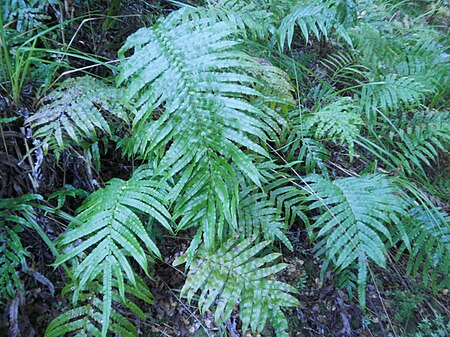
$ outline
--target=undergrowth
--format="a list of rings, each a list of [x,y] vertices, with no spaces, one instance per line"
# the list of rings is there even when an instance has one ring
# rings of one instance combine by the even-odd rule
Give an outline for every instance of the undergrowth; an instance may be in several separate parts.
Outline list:
[[[134,336],[138,334],[127,313],[133,312],[144,320],[143,303],[152,304],[150,271],[156,260],[164,259],[156,232],[174,236],[193,233],[184,253],[173,265],[185,265],[186,279],[179,296],[196,302],[201,313],[212,311],[217,324],[223,324],[237,309],[244,334],[247,329],[260,334],[270,323],[277,336],[288,336],[288,322],[282,308],[299,306],[298,290],[277,278],[288,265],[279,260],[293,245],[286,234],[293,225],[305,229],[322,266],[321,277],[331,271],[340,288],[356,291],[362,311],[366,309],[366,288],[376,267],[389,270],[392,252],[397,261],[406,260],[406,272],[438,293],[450,286],[450,235],[447,188],[450,136],[448,97],[449,69],[445,31],[426,22],[425,17],[445,16],[445,5],[429,1],[428,15],[409,16],[415,8],[401,8],[401,3],[376,1],[257,1],[220,0],[203,6],[186,5],[129,35],[118,52],[118,66],[109,64],[115,83],[97,77],[77,75],[45,88],[23,125],[32,132],[33,148],[26,154],[59,160],[67,153],[83,158],[93,191],[73,213],[64,206],[67,197],[83,197],[72,189],[58,192],[49,199],[58,198],[58,207],[51,207],[38,194],[0,200],[1,302],[11,301],[25,290],[19,276],[27,270],[29,253],[20,238],[24,227],[38,232],[54,253],[54,267],[65,266],[66,286],[61,294],[70,300],[72,307],[48,324],[45,336],[105,336],[109,335]],[[10,92],[17,112],[20,106],[19,93],[34,62],[15,58],[6,47],[1,52],[3,84]],[[116,177],[106,182],[95,180],[91,171],[100,173],[109,148],[134,165],[130,178]],[[21,32],[43,16],[22,10],[20,3],[3,9],[2,21],[15,20],[15,30]],[[36,212],[51,212],[65,223],[55,238],[48,236],[36,222]],[[316,47],[319,59],[312,61],[295,55]],[[35,44],[14,55],[32,57]],[[2,131],[18,121],[6,118],[2,120]],[[38,14],[47,6],[41,0],[34,8]],[[5,46],[7,34],[2,27],[2,41]],[[424,321],[419,331],[432,328]],[[54,53],[40,48],[38,53]]]

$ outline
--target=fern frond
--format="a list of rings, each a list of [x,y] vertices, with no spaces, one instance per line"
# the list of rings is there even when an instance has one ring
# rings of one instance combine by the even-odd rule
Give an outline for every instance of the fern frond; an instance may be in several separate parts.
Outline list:
[[[138,112],[134,118],[135,135],[126,148],[128,153],[137,153],[145,157],[153,152],[162,151],[167,145],[171,144],[162,159],[161,168],[173,174],[207,156],[209,152],[215,152],[226,158],[231,158],[255,183],[259,184],[258,174],[253,165],[239,148],[243,147],[265,155],[266,151],[249,138],[252,137],[266,139],[263,113],[246,101],[245,95],[261,96],[258,92],[252,89],[247,85],[257,81],[251,77],[238,72],[258,67],[257,63],[243,53],[232,48],[238,43],[227,39],[234,33],[234,28],[226,22],[217,23],[207,19],[183,22],[185,11],[176,11],[150,29],[142,29],[129,37],[119,53],[123,56],[129,49],[134,48],[134,54],[122,63],[118,83],[127,81],[126,96],[127,100],[137,97]],[[150,122],[153,110],[160,105],[164,105],[164,112],[158,120]]]
[[[417,206],[410,209],[404,228],[411,245],[409,260],[407,267],[407,273],[416,276],[420,270],[423,275],[424,284],[428,285],[431,280],[434,289],[438,288],[442,289],[450,287],[450,215],[436,209],[426,208],[422,206]],[[408,247],[407,243],[403,242],[397,254],[397,259],[399,259]],[[397,241],[403,241],[399,234]]]
[[[27,120],[34,130],[34,137],[43,138],[44,146],[59,152],[65,149],[71,144],[82,145],[86,142],[91,143],[98,141],[102,133],[111,135],[111,128],[115,123],[108,123],[109,117],[115,117],[123,122],[128,120],[124,106],[120,102],[120,91],[111,86],[106,85],[101,81],[88,76],[65,80],[59,88],[45,97],[39,110]],[[109,114],[104,117],[104,113]]]
[[[59,337],[70,333],[79,336],[102,336],[102,327],[104,323],[104,305],[105,295],[102,299],[99,295],[103,291],[101,285],[96,282],[91,282],[84,291],[79,294],[79,298],[78,305],[53,319],[48,326],[45,333],[45,337]],[[114,287],[111,297],[113,302],[119,302],[137,315],[142,319],[146,319],[143,311],[128,298],[132,296],[151,304],[153,296],[148,290],[143,280],[136,275],[137,287],[124,283],[124,295],[119,295],[117,287],[121,287],[115,278],[112,283]],[[135,337],[139,335],[133,324],[118,311],[111,307],[109,329],[125,337]],[[63,289],[63,294],[72,292],[76,285],[70,284]]]
[[[358,289],[359,297],[362,307],[365,308],[365,288],[367,276],[367,262],[372,261],[384,268],[386,264],[385,248],[387,242],[391,241],[391,235],[387,224],[398,222],[397,215],[405,214],[405,202],[395,193],[396,189],[387,178],[379,175],[370,175],[358,178],[345,178],[332,181],[313,175],[306,178],[314,192],[309,199],[314,202],[310,205],[310,209],[318,209],[323,211],[312,227],[320,230],[316,235],[320,240],[318,247],[320,249],[319,254],[323,254],[327,260],[332,261],[336,268],[343,270],[357,262],[358,268]]]
[[[113,277],[118,280],[120,293],[123,294],[123,280],[128,279],[134,286],[136,282],[133,269],[130,263],[132,258],[147,274],[149,257],[144,247],[155,256],[161,256],[157,247],[150,237],[141,220],[141,216],[151,217],[157,220],[170,231],[171,227],[168,221],[170,215],[163,204],[168,187],[152,179],[154,172],[150,168],[142,167],[135,172],[132,178],[127,181],[116,179],[111,180],[106,187],[91,194],[79,209],[76,219],[69,227],[59,240],[59,246],[67,251],[54,263],[58,265],[81,256],[81,262],[74,267],[74,278],[77,283],[77,287],[74,294],[74,304],[78,299],[78,294],[85,289],[86,284],[100,277],[103,285],[103,322],[102,335],[105,336],[109,328],[109,322],[111,311]]]
[[[213,19],[219,22],[229,22],[235,26],[237,33],[246,39],[266,39],[273,25],[272,13],[266,8],[265,4],[258,4],[253,1],[247,0],[220,0],[213,3],[209,6],[205,8],[201,8],[192,14],[190,19],[195,19],[199,17],[204,18]]]
[[[3,16],[3,23],[13,22],[17,31],[21,33],[26,33],[27,31],[31,31],[35,28],[40,27],[45,27],[42,22],[51,18],[46,13],[46,7],[51,4],[58,4],[57,0],[36,0],[32,1],[22,0],[18,0],[14,1],[7,1],[1,6],[3,7],[1,13]]]
[[[16,292],[23,290],[23,285],[19,276],[19,271],[28,269],[26,259],[32,257],[23,246],[18,233],[22,230],[20,227],[12,228],[5,227],[0,218],[0,304],[4,305],[6,301],[10,300],[16,296]]]
[[[180,10],[171,14],[152,28],[140,30],[129,37],[120,52],[122,56],[133,48],[134,54],[122,62],[118,84],[126,84],[126,100],[135,99],[137,108],[133,123],[133,136],[123,144],[126,153],[139,155],[146,159],[152,156],[160,158],[159,170],[166,180],[177,175],[174,189],[168,196],[168,203],[175,202],[174,219],[178,224],[177,230],[198,225],[203,228],[204,240],[207,246],[213,249],[218,222],[225,221],[232,227],[237,226],[231,210],[236,209],[237,199],[230,196],[237,183],[235,171],[241,172],[257,185],[261,186],[260,175],[247,152],[253,152],[267,157],[269,153],[258,143],[267,138],[273,127],[268,124],[273,117],[268,115],[267,110],[259,109],[249,102],[249,97],[261,97],[260,93],[251,87],[258,82],[249,74],[252,69],[260,68],[261,64],[236,48],[238,42],[231,40],[236,30],[231,23],[204,18],[189,21],[189,11]],[[154,112],[160,106],[163,110],[155,120]]]
[[[315,1],[311,2],[301,1],[295,9],[283,19],[278,30],[280,46],[282,50],[286,41],[289,47],[291,46],[294,35],[295,27],[298,26],[307,44],[310,35],[314,34],[317,39],[323,37],[327,38],[334,28],[336,34],[344,39],[347,43],[351,44],[350,38],[345,28],[338,20],[338,13],[336,10],[335,2],[327,1]]]
[[[415,168],[420,168],[424,175],[426,176],[422,163],[430,167],[437,161],[439,155],[439,151],[448,152],[450,144],[450,114],[447,112],[416,112],[412,118],[404,115],[393,123],[395,129],[390,125],[384,128],[380,133],[389,135],[390,144],[395,150],[391,151],[401,160],[401,165],[405,167],[406,173],[414,172]]]
[[[420,105],[425,95],[429,91],[422,84],[412,77],[399,77],[393,73],[385,77],[382,81],[369,83],[363,86],[361,94],[361,104],[370,121],[376,121],[375,117],[378,109],[389,112],[398,109],[403,106],[412,107]]]
[[[195,262],[191,267],[186,282],[181,291],[182,296],[186,295],[189,302],[200,289],[201,291],[198,303],[200,312],[204,313],[216,303],[214,311],[216,321],[221,322],[225,321],[231,314],[235,305],[240,302],[240,316],[242,323],[242,331],[246,331],[249,326],[256,333],[261,332],[265,326],[267,319],[270,318],[271,323],[277,331],[277,336],[287,336],[287,322],[280,308],[299,305],[298,300],[289,293],[297,293],[295,288],[284,283],[268,278],[286,268],[286,264],[272,264],[281,255],[276,253],[255,257],[271,242],[263,242],[255,245],[253,240],[236,241],[232,239],[223,244],[216,252],[212,253],[208,250],[201,249],[196,258]]]
[[[323,139],[326,137],[334,141],[338,140],[339,144],[347,143],[350,156],[352,158],[354,151],[354,144],[355,140],[359,134],[360,129],[363,124],[362,120],[351,100],[344,97],[326,106],[315,113],[306,115],[304,119],[305,127],[307,129],[313,130],[316,139]]]
[[[265,193],[259,192],[256,187],[243,186],[239,195],[238,222],[239,233],[242,233],[242,237],[264,237],[264,239],[272,241],[276,239],[280,240],[286,247],[292,251],[293,247],[291,243],[284,233],[285,229],[285,224],[278,208],[273,198],[270,199]]]
[[[286,119],[289,121],[283,133],[286,137],[280,150],[284,154],[285,158],[288,162],[300,162],[302,167],[298,169],[306,170],[306,173],[315,173],[318,168],[324,176],[328,175],[326,164],[329,160],[329,152],[324,145],[317,140],[313,139],[313,130],[308,130],[305,126],[306,112],[298,110],[290,111]]]

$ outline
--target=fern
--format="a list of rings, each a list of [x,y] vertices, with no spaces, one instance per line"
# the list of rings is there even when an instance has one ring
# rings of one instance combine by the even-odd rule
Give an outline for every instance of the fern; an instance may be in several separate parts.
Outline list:
[[[325,138],[338,140],[341,145],[347,142],[350,156],[352,158],[354,151],[354,143],[356,138],[359,134],[359,130],[363,124],[362,120],[350,100],[345,98],[342,98],[337,101],[330,104],[313,114],[307,115],[305,117],[305,128],[308,129],[314,130],[316,140]]]
[[[84,303],[78,305],[72,309],[65,312],[53,320],[48,326],[45,335],[47,337],[58,337],[70,333],[76,333],[77,336],[102,336],[102,329],[104,316],[103,314],[105,297],[103,295],[103,300],[97,295],[102,292],[102,287],[96,282],[91,282],[86,290],[79,294],[79,302]],[[127,298],[120,296],[117,291],[118,283],[116,279],[113,280],[113,285],[112,300],[115,302],[120,302],[128,309],[132,311],[142,319],[145,319],[145,313],[127,297],[131,296],[135,297],[149,304],[152,304],[152,295],[148,290],[143,280],[136,276],[136,285],[132,286],[125,283],[124,287]],[[118,311],[112,308],[110,314],[110,330],[114,331],[125,337],[133,337],[138,336],[138,333],[133,325]],[[69,283],[63,290],[63,295],[69,293],[77,286]]]
[[[59,152],[67,148],[70,144],[83,145],[96,142],[101,138],[101,133],[111,136],[111,129],[114,124],[109,117],[117,118],[119,121],[126,122],[127,118],[124,105],[119,102],[120,92],[98,80],[91,77],[87,76],[67,80],[58,88],[44,98],[42,107],[27,121],[35,129],[34,137],[43,139],[44,147]],[[105,117],[103,113],[109,113]]]
[[[378,109],[388,112],[394,111],[404,106],[411,107],[417,107],[423,100],[428,90],[422,84],[412,77],[399,77],[393,73],[385,77],[381,82],[372,82],[364,85],[361,94],[361,104],[370,122],[374,122]]]
[[[33,29],[34,28],[44,26],[42,22],[51,18],[46,13],[45,8],[49,5],[54,5],[58,4],[58,0],[11,0],[5,2],[2,6],[2,11],[0,12],[3,16],[3,21],[6,23],[15,21],[15,27],[18,32],[24,33]]]
[[[252,188],[247,186],[248,187],[242,187],[239,197],[238,219],[240,232],[241,232],[243,237],[263,237],[267,240],[272,240],[279,239],[288,248],[292,251],[293,248],[291,243],[284,233],[285,229],[285,225],[280,213],[279,208],[277,208],[275,202],[268,197],[265,193],[258,192],[256,187]]]
[[[338,13],[336,9],[335,2],[327,1],[324,2],[316,1],[309,3],[302,0],[295,9],[283,19],[278,30],[280,46],[282,50],[286,41],[289,47],[291,46],[296,25],[298,25],[303,36],[307,44],[310,34],[313,34],[319,40],[322,36],[327,38],[333,28],[337,35],[343,38],[347,43],[351,44],[350,38],[342,23],[338,21]],[[342,7],[338,9],[342,11]]]
[[[423,275],[424,284],[428,285],[431,278],[432,284],[434,289],[441,289],[448,288],[450,284],[450,215],[436,209],[431,209],[420,206],[411,207],[404,227],[407,233],[408,242],[403,242],[397,253],[397,259],[408,249],[410,252],[409,261],[407,267],[407,273],[416,276],[420,270]],[[404,241],[399,235],[398,241]],[[444,276],[439,280],[440,275]]]
[[[405,202],[396,194],[396,189],[387,178],[379,175],[370,175],[358,178],[346,178],[332,181],[313,175],[307,178],[310,188],[314,192],[310,198],[313,202],[309,208],[321,210],[321,214],[312,226],[320,231],[316,235],[320,240],[316,248],[319,254],[325,256],[326,260],[330,261],[340,270],[344,270],[357,262],[358,270],[358,291],[361,307],[365,308],[365,288],[367,277],[368,262],[372,261],[382,267],[386,267],[386,246],[392,241],[388,224],[399,222],[398,216],[405,214]]]
[[[161,257],[159,250],[148,234],[139,215],[145,215],[153,217],[171,231],[170,225],[167,220],[171,216],[162,203],[168,188],[151,179],[154,171],[143,167],[135,172],[132,178],[127,181],[116,179],[111,180],[105,188],[91,194],[85,201],[79,210],[76,219],[59,240],[59,246],[66,250],[65,254],[56,260],[55,264],[59,265],[67,261],[81,257],[80,263],[74,265],[74,279],[77,283],[72,302],[77,303],[80,292],[84,290],[88,284],[98,278],[102,280],[103,307],[102,312],[102,336],[106,336],[109,327],[113,294],[113,279],[117,280],[119,292],[123,300],[125,299],[125,278],[133,285],[137,284],[136,279],[129,256],[148,274],[148,263],[150,259],[144,248],[155,256]]]
[[[216,219],[223,218],[231,226],[235,226],[236,222],[229,210],[236,209],[237,200],[231,198],[230,192],[236,185],[234,169],[228,161],[233,162],[239,170],[257,185],[261,185],[259,172],[244,149],[267,156],[266,150],[257,143],[257,139],[266,140],[271,127],[263,122],[273,118],[247,101],[247,96],[260,97],[260,93],[250,87],[258,81],[245,73],[262,65],[236,49],[237,42],[230,39],[235,31],[233,24],[204,18],[196,20],[185,20],[190,11],[181,10],[173,13],[150,29],[142,29],[130,36],[120,52],[121,56],[134,48],[134,54],[122,62],[118,84],[126,84],[126,100],[136,99],[137,111],[133,118],[133,136],[122,144],[127,154],[139,154],[143,158],[160,157],[159,171],[168,179],[180,172],[175,188],[168,196],[169,203],[176,201],[174,216],[180,230],[199,223],[204,231],[205,243],[212,249],[216,232]],[[154,110],[160,106],[164,108],[158,119],[154,119]]]
[[[439,151],[446,152],[450,143],[450,125],[449,114],[446,112],[416,112],[412,118],[407,118],[406,115],[394,122],[395,129],[393,131],[384,129],[385,133],[389,135],[394,154],[401,159],[401,163],[405,168],[407,172],[413,172],[415,168],[420,168],[424,175],[426,175],[422,163],[430,167],[437,161],[439,155]]]
[[[276,336],[287,336],[287,322],[281,310],[282,307],[297,306],[299,301],[289,293],[297,293],[296,289],[282,282],[270,279],[269,276],[277,273],[286,268],[287,264],[272,264],[281,254],[273,253],[257,258],[256,256],[270,243],[266,241],[252,246],[253,240],[236,241],[232,239],[223,244],[217,251],[212,254],[207,250],[200,250],[195,261],[191,267],[186,282],[181,291],[181,296],[186,295],[189,303],[198,290],[202,290],[198,303],[201,313],[207,312],[216,302],[215,308],[213,309],[216,321],[223,322],[230,316],[236,304],[240,303],[240,315],[243,333],[250,326],[255,333],[261,332],[264,328],[267,320],[269,319],[276,332]]]
[[[4,226],[0,218],[0,304],[5,304],[5,302],[15,297],[18,291],[23,291],[23,285],[19,277],[19,270],[26,270],[27,266],[27,262],[26,259],[31,257],[30,253],[24,248],[18,235],[22,230],[20,226],[11,229]]]

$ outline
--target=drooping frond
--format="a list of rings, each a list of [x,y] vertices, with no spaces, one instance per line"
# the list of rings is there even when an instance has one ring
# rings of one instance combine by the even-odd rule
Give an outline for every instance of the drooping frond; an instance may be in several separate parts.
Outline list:
[[[339,52],[331,54],[320,60],[320,64],[327,70],[327,83],[335,90],[344,90],[348,88],[349,92],[354,91],[354,87],[366,80],[369,69],[361,64],[358,63],[354,56],[348,53]]]
[[[358,288],[359,298],[363,308],[365,305],[365,288],[367,276],[367,262],[372,261],[384,268],[386,264],[386,243],[392,240],[388,225],[399,221],[397,215],[404,214],[405,203],[397,194],[394,186],[387,178],[380,175],[372,175],[356,178],[345,178],[332,181],[312,174],[306,178],[313,193],[309,199],[314,202],[310,205],[310,209],[319,209],[321,214],[312,226],[319,230],[317,237],[320,241],[316,249],[319,249],[319,254],[323,254],[327,260],[332,262],[339,271],[352,266],[356,261],[358,266]]]
[[[415,276],[420,271],[423,275],[424,284],[427,285],[431,280],[433,287],[438,290],[450,287],[450,215],[436,209],[426,208],[422,206],[417,206],[410,209],[404,225],[411,246],[409,260],[407,268],[407,273]],[[403,243],[398,252],[397,258],[400,258],[410,244]],[[402,241],[400,235],[397,240]]]
[[[273,23],[272,14],[264,4],[256,3],[250,0],[220,0],[212,3],[205,8],[201,8],[197,11],[193,11],[191,15],[191,19],[200,17],[205,18],[219,22],[224,21],[233,24],[236,28],[236,33],[239,34],[245,38],[262,39],[267,38],[267,37],[272,27],[273,30]]]
[[[212,253],[207,250],[200,250],[190,269],[187,280],[181,291],[182,296],[186,294],[189,303],[198,290],[202,290],[198,302],[198,306],[202,314],[209,309],[213,310],[216,321],[222,322],[229,318],[235,306],[239,303],[243,333],[250,326],[255,333],[261,332],[264,328],[268,318],[276,332],[277,336],[287,336],[287,321],[281,310],[282,307],[298,306],[299,301],[289,293],[297,293],[296,289],[282,282],[274,280],[268,277],[282,271],[287,265],[282,263],[273,264],[280,254],[274,253],[257,257],[270,242],[264,242],[256,244],[251,240],[236,241],[232,239],[223,244],[216,252]]]
[[[144,167],[136,171],[132,178],[127,181],[116,179],[109,181],[106,187],[91,194],[85,201],[78,211],[76,219],[69,227],[59,240],[59,246],[66,251],[54,264],[59,265],[66,261],[81,257],[79,264],[74,264],[74,279],[77,284],[74,294],[74,303],[77,302],[79,293],[84,290],[87,284],[97,278],[102,281],[103,291],[103,321],[102,336],[106,336],[109,326],[113,290],[112,289],[113,279],[117,280],[120,294],[124,297],[124,279],[129,280],[131,284],[136,285],[136,280],[131,263],[132,259],[147,273],[148,269],[149,256],[146,250],[155,256],[160,256],[159,250],[150,237],[142,221],[142,216],[151,217],[158,221],[169,230],[172,230],[168,221],[170,215],[163,204],[168,187],[152,179],[154,171]]]
[[[13,1],[3,1],[1,14],[3,15],[3,23],[13,23],[17,31],[21,33],[26,33],[27,31],[31,31],[35,28],[44,26],[42,22],[51,18],[46,13],[45,8],[51,4],[58,4],[57,0],[35,0],[31,1],[21,0],[17,0]]]
[[[287,119],[288,123],[283,133],[286,136],[281,145],[280,151],[288,162],[299,162],[301,168],[305,170],[308,173],[316,173],[316,169],[319,169],[322,174],[326,176],[328,175],[328,171],[326,165],[329,160],[329,152],[321,141],[314,139],[314,129],[308,129],[305,124],[306,118],[306,112],[299,110],[294,110],[289,112]]]
[[[30,222],[34,213],[33,204],[34,201],[42,199],[39,195],[28,194],[18,198],[10,198],[0,199],[0,303],[7,301],[16,296],[16,291],[23,290],[23,286],[19,276],[19,272],[27,270],[27,263],[26,259],[30,257],[29,253],[23,245],[21,241],[20,234],[25,229],[22,227],[35,227]]]
[[[165,152],[162,161],[162,168],[174,174],[188,165],[208,157],[208,152],[215,152],[226,158],[231,158],[254,182],[259,183],[257,172],[240,148],[244,147],[263,154],[267,153],[251,139],[251,137],[266,138],[264,130],[268,127],[262,122],[264,114],[246,101],[246,95],[260,96],[258,92],[250,88],[249,84],[256,83],[255,79],[245,74],[247,70],[258,67],[258,63],[243,53],[232,48],[238,43],[228,39],[234,32],[233,26],[226,22],[217,22],[206,19],[195,21],[183,21],[186,11],[176,11],[153,27],[142,29],[129,37],[119,53],[123,56],[129,49],[134,49],[134,54],[122,62],[118,83],[126,82],[125,100],[137,98],[138,111],[133,120],[135,135],[125,146],[129,153],[135,153],[146,156],[154,152],[161,151],[169,144],[169,149]],[[153,110],[162,105],[164,110],[161,116],[155,121],[151,121]]]
[[[120,102],[120,91],[90,76],[67,79],[62,85],[44,98],[43,103],[38,111],[27,120],[34,130],[34,137],[43,138],[44,146],[59,152],[71,144],[82,145],[86,142],[91,143],[98,141],[102,134],[111,135],[111,129],[114,125],[110,118],[116,118],[122,122],[127,120],[124,106]]]
[[[102,330],[104,315],[103,311],[105,307],[104,301],[107,300],[106,294],[102,294],[102,286],[96,282],[91,282],[86,289],[80,293],[78,303],[74,308],[67,311],[58,316],[50,322],[45,333],[45,337],[58,337],[76,333],[76,336],[102,336]],[[120,286],[117,279],[112,279],[112,287],[111,298],[113,302],[119,302],[126,308],[137,315],[144,320],[146,317],[144,312],[135,304],[129,299],[130,295],[149,304],[153,304],[152,300],[153,296],[150,292],[142,279],[135,275],[136,281],[136,285],[131,286],[126,283],[123,286],[126,297],[119,294],[118,289]],[[110,313],[110,330],[125,337],[135,337],[139,335],[134,325],[124,316],[112,306]],[[68,284],[63,290],[63,294],[71,293],[76,284]]]
[[[289,47],[291,46],[293,39],[296,26],[300,28],[301,33],[306,41],[308,43],[309,36],[313,34],[318,40],[322,37],[328,38],[333,29],[338,37],[339,36],[344,39],[347,43],[351,44],[351,40],[342,22],[339,22],[339,15],[342,9],[339,5],[336,1],[312,1],[314,2],[301,1],[294,9],[291,13],[284,17],[278,30],[280,46],[282,50],[286,41]]]
[[[352,157],[354,150],[354,142],[358,135],[363,124],[362,120],[351,100],[344,97],[326,106],[313,114],[309,114],[304,117],[304,124],[306,129],[313,130],[316,139],[322,139],[326,138],[331,139],[340,144],[347,143],[350,157]]]

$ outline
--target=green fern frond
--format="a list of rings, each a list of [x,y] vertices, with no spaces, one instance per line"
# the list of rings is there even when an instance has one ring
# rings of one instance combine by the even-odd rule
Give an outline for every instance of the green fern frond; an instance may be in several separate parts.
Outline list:
[[[358,178],[345,178],[332,181],[313,175],[307,177],[306,181],[314,192],[309,199],[314,202],[310,205],[310,209],[318,209],[323,212],[314,223],[313,228],[320,229],[316,236],[321,240],[315,250],[319,249],[318,254],[324,255],[327,260],[332,261],[336,268],[343,270],[352,266],[356,261],[358,266],[358,290],[361,306],[365,308],[365,288],[367,277],[367,265],[370,260],[384,268],[386,264],[385,249],[387,242],[391,242],[391,235],[387,224],[398,222],[397,215],[405,214],[405,202],[396,194],[396,189],[388,179],[380,175],[370,175]]]
[[[241,187],[241,191],[239,197],[238,220],[238,228],[243,237],[264,237],[264,239],[272,241],[276,239],[280,240],[286,247],[292,251],[293,247],[291,243],[284,233],[285,229],[285,224],[278,208],[273,198],[269,198],[266,193],[258,192],[258,188],[245,186],[246,187]]]
[[[81,145],[98,141],[103,133],[111,136],[111,128],[115,124],[109,121],[111,117],[117,118],[121,121],[128,121],[125,112],[125,108],[120,102],[120,91],[111,86],[106,85],[101,81],[88,76],[65,80],[62,85],[44,98],[43,104],[37,112],[27,120],[34,130],[34,137],[43,138],[44,146],[59,152],[65,149],[71,144]],[[109,115],[104,116],[105,112]]]
[[[306,112],[295,110],[288,113],[286,118],[288,121],[287,127],[282,131],[286,139],[284,139],[280,150],[284,155],[285,159],[291,163],[298,162],[302,165],[297,165],[297,169],[306,170],[306,173],[315,173],[318,168],[323,175],[328,176],[328,171],[326,165],[329,160],[329,152],[324,145],[320,141],[313,139],[313,130],[308,130],[305,126]]]
[[[23,246],[19,236],[18,235],[23,229],[19,226],[13,227],[12,229],[5,227],[0,217],[0,304],[4,305],[5,302],[15,297],[17,292],[23,290],[23,285],[19,276],[19,271],[28,269],[26,259],[32,257]]]
[[[142,29],[129,37],[119,53],[122,55],[134,47],[134,54],[122,62],[118,83],[127,82],[126,95],[125,99],[137,98],[138,111],[134,118],[134,136],[125,146],[127,153],[136,153],[145,157],[163,150],[170,144],[161,161],[161,169],[173,175],[190,164],[194,164],[202,159],[208,160],[208,153],[217,153],[226,158],[231,158],[255,183],[259,184],[258,172],[242,151],[241,147],[266,155],[266,151],[253,141],[252,137],[266,139],[265,131],[268,127],[263,122],[265,115],[246,101],[246,95],[261,96],[258,92],[247,86],[257,81],[244,73],[260,65],[243,53],[233,48],[238,43],[228,39],[235,30],[230,24],[206,19],[185,22],[186,11],[176,11],[150,29]],[[162,104],[165,108],[160,118],[151,122],[153,110]]]
[[[93,282],[88,285],[87,289],[79,294],[78,305],[58,316],[50,322],[45,333],[45,337],[58,337],[76,333],[77,336],[102,336],[102,328],[104,324],[104,316],[103,312],[105,305],[104,303],[105,297],[103,293],[103,300],[99,296],[103,291],[101,285],[96,282]],[[111,297],[113,302],[119,302],[131,311],[138,315],[141,319],[145,319],[145,315],[143,311],[128,298],[134,296],[152,305],[152,295],[148,290],[143,280],[136,276],[138,287],[131,286],[125,283],[124,288],[126,295],[119,295],[117,287],[121,286],[117,284],[117,280],[113,280],[113,284],[114,288]],[[111,307],[109,329],[125,337],[135,337],[139,335],[132,323],[118,311]],[[69,284],[63,290],[63,294],[72,292],[76,285]]]
[[[422,271],[424,284],[428,286],[430,279],[434,289],[442,289],[450,287],[450,215],[436,209],[426,208],[422,206],[417,206],[410,209],[406,222],[404,227],[411,245],[409,260],[407,267],[407,273],[415,276]],[[402,243],[397,255],[398,260],[407,249],[408,243]],[[403,241],[399,235],[397,241]]]
[[[405,167],[406,172],[413,172],[416,168],[420,168],[425,177],[426,175],[425,171],[422,167],[422,163],[430,167],[436,162],[439,156],[439,151],[447,153],[450,145],[450,114],[447,112],[416,112],[412,118],[404,115],[393,123],[395,129],[390,125],[384,128],[380,133],[389,135],[390,144],[395,149],[391,152],[401,160],[401,165]]]
[[[188,21],[190,11],[181,10],[174,12],[151,28],[140,30],[129,37],[120,52],[122,56],[133,49],[134,53],[122,62],[118,83],[127,85],[125,91],[127,100],[135,99],[137,108],[133,123],[133,136],[122,144],[126,153],[139,155],[146,159],[155,156],[160,159],[159,170],[166,180],[175,177],[174,189],[168,196],[167,201],[172,204],[176,201],[173,218],[177,224],[177,230],[199,225],[203,229],[205,245],[213,248],[220,223],[224,221],[236,229],[236,219],[231,210],[236,209],[238,199],[231,194],[237,184],[235,171],[241,172],[257,185],[261,186],[260,175],[248,153],[256,153],[268,157],[267,151],[258,143],[262,140],[266,140],[273,129],[272,119],[267,110],[258,108],[249,102],[249,96],[253,98],[263,96],[252,87],[258,83],[249,73],[262,67],[260,63],[237,49],[238,42],[231,40],[236,30],[231,23],[204,18]],[[161,107],[163,111],[155,115],[155,109]]]
[[[326,106],[315,113],[306,115],[304,119],[305,128],[308,129],[313,130],[316,139],[322,139],[326,138],[330,139],[341,144],[347,143],[350,156],[352,158],[354,151],[354,144],[355,140],[359,134],[363,122],[355,106],[350,99],[344,97]]]
[[[345,41],[351,45],[351,40],[344,26],[337,20],[339,15],[336,9],[335,2],[329,1],[316,1],[312,2],[301,1],[290,14],[284,17],[278,30],[280,46],[282,50],[286,41],[289,47],[291,46],[294,35],[295,27],[298,26],[307,44],[310,35],[314,34],[314,36],[319,40],[322,36],[327,38],[333,29],[336,35],[342,37]]]
[[[26,33],[27,31],[31,31],[35,28],[40,27],[45,27],[43,21],[49,20],[51,18],[46,13],[46,7],[51,4],[57,5],[57,0],[17,0],[13,1],[5,1],[2,5],[2,11],[0,12],[3,16],[3,23],[13,22],[17,31],[21,33]]]
[[[229,318],[236,304],[240,303],[240,316],[242,323],[242,331],[246,331],[249,326],[256,334],[264,329],[268,317],[278,336],[287,336],[287,322],[281,310],[282,307],[297,306],[300,302],[289,293],[298,293],[295,288],[279,281],[268,278],[282,270],[288,266],[282,263],[278,264],[272,264],[281,255],[276,253],[255,257],[271,242],[264,242],[256,244],[251,240],[236,241],[231,239],[213,254],[208,250],[201,249],[190,269],[186,282],[181,291],[182,296],[186,295],[189,302],[200,289],[201,291],[198,304],[201,313],[205,312],[215,304],[213,309],[216,321],[222,322]]]
[[[272,13],[266,8],[265,4],[261,4],[248,0],[220,0],[215,2],[206,9],[202,7],[196,14],[202,17],[207,17],[210,19],[214,19],[218,22],[223,21],[227,21],[233,24],[242,37],[247,38],[260,39],[266,39],[273,25]]]
[[[340,91],[348,88],[349,92],[354,91],[354,87],[361,83],[366,81],[369,69],[363,65],[358,63],[355,57],[348,53],[339,52],[328,55],[320,61],[321,65],[327,70],[327,74],[328,82],[331,87],[339,90]]]
[[[361,94],[361,104],[370,121],[376,121],[375,117],[378,109],[389,112],[394,111],[403,106],[412,107],[420,105],[428,89],[425,87],[413,77],[399,77],[393,73],[385,77],[381,82],[372,82],[364,85]]]
[[[168,187],[152,179],[154,171],[143,166],[134,173],[132,178],[127,181],[119,179],[112,179],[106,187],[91,194],[79,209],[76,219],[69,227],[59,240],[59,246],[67,251],[54,263],[58,265],[81,256],[80,263],[75,265],[73,278],[77,283],[73,301],[77,302],[79,293],[84,290],[87,284],[97,278],[102,279],[103,289],[103,322],[102,335],[105,336],[109,328],[109,321],[111,312],[112,292],[112,281],[117,278],[120,292],[124,294],[124,279],[128,279],[132,285],[136,285],[136,279],[130,262],[131,258],[147,273],[150,258],[144,247],[154,256],[161,257],[160,252],[144,227],[141,216],[151,217],[157,220],[171,232],[171,227],[168,221],[170,215],[163,204]]]

